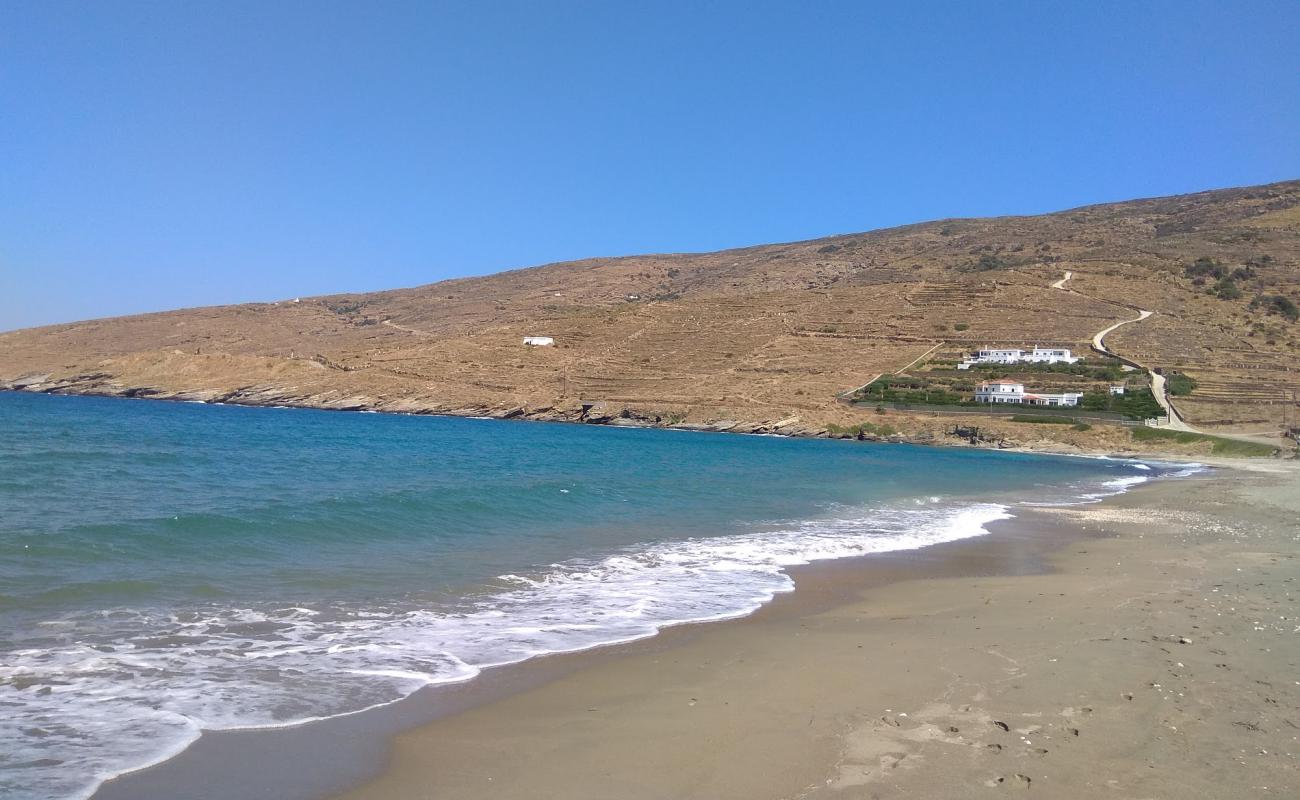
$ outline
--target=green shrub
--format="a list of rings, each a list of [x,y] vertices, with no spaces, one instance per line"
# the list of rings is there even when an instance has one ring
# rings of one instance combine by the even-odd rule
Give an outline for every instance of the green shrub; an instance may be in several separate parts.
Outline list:
[[[1185,274],[1189,277],[1201,277],[1208,276],[1217,279],[1221,279],[1227,277],[1229,273],[1227,269],[1213,258],[1205,257],[1199,257],[1193,264],[1189,265],[1185,268]]]
[[[980,272],[1004,269],[1011,267],[1012,265],[1009,261],[996,255],[989,254],[985,254],[967,268]]]
[[[1210,292],[1223,300],[1233,300],[1241,298],[1243,294],[1242,290],[1236,285],[1230,277],[1226,277],[1219,280]]]
[[[1232,457],[1265,457],[1273,455],[1277,448],[1264,444],[1236,440],[1196,433],[1146,427],[1132,429],[1133,440],[1140,442],[1173,442],[1181,444],[1192,444],[1200,442],[1211,442],[1211,454]]]
[[[1182,373],[1170,373],[1166,378],[1166,385],[1169,393],[1176,396],[1183,396],[1190,395],[1197,386],[1196,381],[1189,376]]]
[[[969,324],[965,323],[957,323],[953,326],[955,331],[965,331],[969,329]]]
[[[348,315],[357,313],[363,307],[364,303],[360,302],[336,302],[338,303],[327,304],[327,308],[333,312],[340,315]]]
[[[1281,315],[1289,321],[1294,322],[1300,319],[1300,311],[1295,302],[1283,295],[1274,295],[1259,297],[1251,303],[1252,307],[1262,305],[1267,313]]]
[[[1109,410],[1111,400],[1111,396],[1105,392],[1086,392],[1080,402],[1080,407],[1086,410],[1100,411]]]
[[[1087,423],[1078,423],[1072,426],[1073,430],[1081,432],[1091,430],[1092,426]]]

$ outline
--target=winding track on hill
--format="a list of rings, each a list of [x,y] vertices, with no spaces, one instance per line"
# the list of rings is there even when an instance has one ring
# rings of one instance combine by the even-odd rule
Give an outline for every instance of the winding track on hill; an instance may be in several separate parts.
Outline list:
[[[388,319],[383,319],[381,324],[398,330],[416,335],[425,336],[432,336],[433,334],[428,332],[415,329],[395,323]]]
[[[1154,312],[1139,309],[1139,316],[1133,319],[1121,321],[1110,326],[1095,334],[1092,339],[1092,345],[1094,349],[1104,354],[1118,358],[1122,358],[1112,351],[1108,350],[1105,346],[1103,341],[1105,336],[1120,327],[1132,323],[1144,320],[1153,315]]]
[[[1152,394],[1167,415],[1167,421],[1157,427],[1163,429],[1201,434],[1205,434],[1184,421],[1168,400],[1166,378],[1152,369],[1130,359],[1120,356],[1105,347],[1104,338],[1107,334],[1124,325],[1145,320],[1155,312],[1139,309],[1139,317],[1117,323],[1095,334],[1092,341],[1092,347],[1097,351],[1123,360],[1147,371],[1151,381]],[[1247,434],[1218,433],[1213,435],[1220,438],[1272,446],[1277,446],[1277,442],[1273,437]]]
[[[1140,313],[1137,317],[1116,323],[1094,334],[1091,344],[1095,351],[1124,361],[1146,371],[1151,381],[1151,388],[1154,398],[1166,414],[1167,422],[1159,427],[1181,431],[1199,433],[1196,429],[1187,424],[1168,400],[1166,381],[1163,375],[1157,373],[1154,369],[1129,358],[1122,357],[1105,346],[1104,339],[1108,334],[1125,325],[1142,321],[1152,316],[1155,312],[1134,308]],[[1078,293],[1076,290],[1066,288],[1065,284],[1074,276],[1072,272],[1066,271],[1063,277],[1051,284],[1051,288]]]
[[[1052,283],[1050,288],[1060,289],[1065,290],[1065,285],[1073,276],[1073,272],[1067,270],[1062,278]]]

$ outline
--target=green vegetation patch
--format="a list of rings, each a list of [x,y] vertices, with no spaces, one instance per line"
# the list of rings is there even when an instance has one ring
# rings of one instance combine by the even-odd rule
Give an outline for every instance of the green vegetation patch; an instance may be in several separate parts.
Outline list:
[[[980,272],[998,270],[1011,268],[1014,264],[1009,260],[994,254],[984,254],[976,261],[969,263],[965,266],[966,270]]]
[[[988,377],[1007,377],[1014,374],[1039,374],[1050,373],[1074,375],[1094,380],[1115,383],[1126,378],[1121,363],[1115,360],[1105,360],[1093,359],[1088,362],[1071,364],[1065,363],[1020,363],[1012,365],[989,363],[977,363],[971,365],[970,370],[980,372],[982,377],[985,372],[991,373]]]
[[[327,303],[326,306],[332,312],[339,315],[350,315],[359,312],[366,303],[359,301],[340,301],[333,303]]]
[[[834,424],[828,424],[826,429],[828,433],[834,436],[857,436],[865,434],[872,434],[880,436],[889,436],[897,433],[896,429],[889,425],[865,422],[852,426],[842,426]]]
[[[1166,385],[1169,393],[1176,396],[1184,396],[1189,395],[1193,392],[1197,385],[1196,381],[1192,378],[1182,373],[1172,373],[1166,376]]]
[[[1255,281],[1258,275],[1255,269],[1250,264],[1233,268],[1209,257],[1202,257],[1185,267],[1184,274],[1192,279],[1193,285],[1202,286],[1211,280],[1216,281],[1208,290],[1209,294],[1225,300],[1235,300],[1241,298],[1244,293],[1238,283]]]
[[[1150,389],[1127,391],[1124,395],[1112,395],[1107,392],[1086,392],[1080,403],[1080,408],[1092,411],[1111,411],[1120,413],[1130,418],[1139,420],[1164,416],[1164,411],[1156,400]]]
[[[1251,309],[1261,308],[1270,314],[1279,314],[1289,321],[1294,322],[1300,320],[1300,309],[1294,301],[1284,295],[1258,296],[1250,305]]]
[[[1198,433],[1145,427],[1133,429],[1132,433],[1134,441],[1143,442],[1174,442],[1180,444],[1194,444],[1200,442],[1212,442],[1211,454],[1229,457],[1267,457],[1273,455],[1277,448],[1265,444],[1235,440]]]
[[[945,385],[933,383],[929,379],[910,376],[885,376],[876,380],[858,395],[858,399],[875,402],[895,402],[917,404],[959,405],[969,401],[968,397],[952,390]]]
[[[1060,424],[1071,425],[1075,423],[1074,419],[1066,417],[1029,415],[1014,415],[1009,419],[1013,422],[1048,424]]]
[[[1218,281],[1210,291],[1210,293],[1224,300],[1233,300],[1241,298],[1244,294],[1240,287],[1230,278],[1223,278]]]

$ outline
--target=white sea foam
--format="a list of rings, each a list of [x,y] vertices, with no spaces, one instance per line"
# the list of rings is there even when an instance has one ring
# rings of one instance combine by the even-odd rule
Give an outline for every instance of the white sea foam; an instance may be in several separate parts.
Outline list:
[[[388,704],[424,686],[470,680],[484,669],[551,653],[570,652],[645,638],[669,626],[745,616],[794,585],[785,568],[810,562],[917,548],[981,535],[989,522],[1012,516],[1007,506],[996,503],[957,504],[938,496],[924,496],[886,508],[844,509],[830,517],[767,527],[736,535],[650,543],[587,560],[576,559],[525,574],[500,575],[500,590],[454,607],[431,608],[410,602],[382,607],[199,608],[173,612],[118,608],[44,621],[30,647],[11,652],[0,666],[0,700],[7,712],[0,724],[0,748],[9,756],[0,778],[0,795],[14,798],[87,797],[102,780],[173,757],[206,730],[290,726]],[[1130,474],[1074,489],[1051,503],[1094,502],[1152,479],[1150,474]],[[1186,476],[1206,469],[1202,464],[1131,463],[1139,472]]]
[[[1017,505],[1033,507],[1040,506],[1080,505],[1097,503],[1109,497],[1124,493],[1133,487],[1153,480],[1152,476],[1143,474],[1124,476],[1102,482],[1099,488],[1077,489],[1078,493],[1070,499],[1054,499],[1043,501],[1022,501]],[[1151,473],[1157,466],[1162,470],[1169,470],[1160,474],[1160,478],[1178,478],[1187,477],[1208,470],[1206,466],[1197,462],[1180,463],[1149,460],[1142,462],[1134,460],[1128,462],[1129,467]],[[1112,457],[1087,455],[1082,457],[1112,461],[1120,460]]]
[[[576,651],[649,637],[667,626],[745,616],[794,585],[785,568],[815,561],[918,548],[980,535],[988,522],[1012,516],[1004,505],[987,502],[953,507],[928,496],[922,505],[868,510],[724,537],[654,543],[590,560],[574,560],[527,575],[501,575],[503,591],[454,608],[206,608],[174,613],[120,608],[59,619],[42,646],[13,651],[0,668],[0,696],[8,720],[0,729],[10,777],[0,779],[1,794],[14,798],[85,797],[104,779],[172,757],[205,730],[284,726],[357,711],[399,699],[423,686],[469,680],[485,668],[514,663],[544,654]]]

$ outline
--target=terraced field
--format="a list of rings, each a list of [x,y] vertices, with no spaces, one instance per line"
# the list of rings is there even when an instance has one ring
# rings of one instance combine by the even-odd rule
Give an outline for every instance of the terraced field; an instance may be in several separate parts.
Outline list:
[[[1096,206],[1033,217],[949,220],[808,241],[702,254],[652,255],[570,262],[386,292],[187,310],[0,333],[0,388],[391,410],[576,418],[595,403],[617,413],[680,419],[842,419],[847,412],[836,396],[882,373],[894,373],[933,348],[932,358],[955,358],[982,345],[1065,346],[1084,353],[1093,334],[1146,308],[1155,315],[1109,334],[1106,346],[1145,365],[1188,372],[1199,385],[1176,406],[1196,426],[1276,428],[1296,416],[1300,323],[1281,315],[1275,296],[1300,301],[1300,181]],[[1216,283],[1199,278],[1206,266],[1240,275],[1236,298],[1224,299]],[[555,347],[523,347],[529,335],[554,336]],[[1068,285],[1052,288],[1069,271]]]

